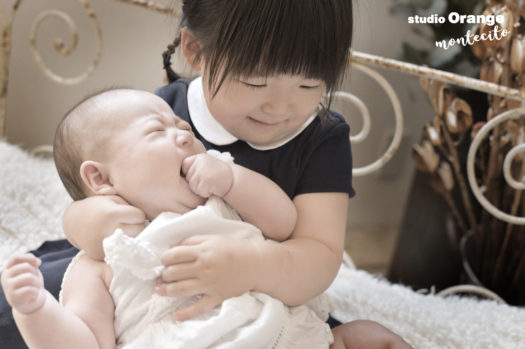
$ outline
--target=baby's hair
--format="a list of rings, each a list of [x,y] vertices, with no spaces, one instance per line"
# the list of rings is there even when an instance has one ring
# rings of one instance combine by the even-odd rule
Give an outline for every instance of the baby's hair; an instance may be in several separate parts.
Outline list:
[[[216,94],[227,76],[267,76],[279,74],[299,75],[324,81],[328,92],[332,92],[339,84],[344,75],[347,65],[353,30],[352,7],[352,0],[222,0],[184,0],[181,27],[186,27],[196,38],[201,48],[201,52],[197,59],[205,58],[206,70],[210,73],[209,86]],[[163,54],[164,68],[170,83],[180,77],[171,67],[171,56],[180,42],[180,34]]]
[[[87,197],[86,187],[80,175],[80,167],[86,156],[85,143],[88,139],[85,134],[86,127],[89,123],[93,122],[94,118],[99,111],[96,107],[101,96],[117,91],[132,89],[117,87],[110,87],[95,92],[87,96],[69,110],[65,114],[58,126],[54,136],[53,150],[55,165],[60,178],[65,188],[73,200],[81,200]],[[95,142],[96,137],[89,137],[90,142]]]

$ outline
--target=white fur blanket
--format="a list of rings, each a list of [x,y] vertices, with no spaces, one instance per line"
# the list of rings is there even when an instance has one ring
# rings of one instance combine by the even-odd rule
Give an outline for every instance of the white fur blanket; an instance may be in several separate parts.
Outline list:
[[[433,295],[423,295],[408,288],[381,280],[365,272],[342,267],[336,280],[327,292],[333,303],[333,316],[344,322],[356,319],[370,319],[378,321],[401,335],[416,348],[525,348],[525,309],[498,304],[492,301],[479,301],[467,298],[452,297],[444,298]],[[70,201],[58,178],[52,160],[33,157],[16,147],[0,140],[0,269],[11,254],[35,248],[43,241],[63,237],[60,222],[60,218],[64,209]]]
[[[0,141],[0,239],[1,243],[0,252],[0,270],[4,267],[7,260],[14,253],[27,251],[37,248],[44,240],[56,240],[64,237],[61,227],[61,219],[64,209],[71,200],[61,183],[52,159],[46,158],[31,156],[23,150],[4,141]]]
[[[525,309],[509,306],[486,300],[481,301],[466,297],[452,296],[445,298],[431,294],[424,295],[404,286],[392,284],[363,271],[352,269],[342,266],[336,279],[327,292],[332,302],[333,316],[343,322],[359,319],[368,319],[377,321],[400,335],[416,348],[499,348],[525,348]]]

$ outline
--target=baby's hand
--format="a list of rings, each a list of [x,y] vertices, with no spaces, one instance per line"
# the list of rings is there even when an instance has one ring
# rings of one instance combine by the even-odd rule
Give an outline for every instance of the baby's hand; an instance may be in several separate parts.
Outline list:
[[[207,198],[213,195],[220,197],[224,197],[229,191],[233,183],[233,171],[231,165],[206,153],[203,153],[187,157],[182,164],[182,171],[186,178],[192,191],[199,196]]]
[[[11,258],[8,263],[2,274],[1,281],[7,301],[13,308],[22,313],[27,314],[34,312],[41,308],[45,304],[46,296],[44,286],[43,277],[38,267],[39,267],[42,261],[33,255],[28,253],[28,254],[17,255]]]

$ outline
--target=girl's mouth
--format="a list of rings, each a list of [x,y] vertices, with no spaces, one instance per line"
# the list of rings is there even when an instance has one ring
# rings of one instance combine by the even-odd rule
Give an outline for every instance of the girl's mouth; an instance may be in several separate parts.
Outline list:
[[[282,122],[268,122],[259,120],[252,117],[248,117],[249,119],[250,120],[256,124],[265,127],[273,127],[278,125]]]

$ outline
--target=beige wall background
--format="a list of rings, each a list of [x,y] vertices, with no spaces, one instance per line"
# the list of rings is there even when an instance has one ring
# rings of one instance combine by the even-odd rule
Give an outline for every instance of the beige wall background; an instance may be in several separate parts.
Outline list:
[[[56,73],[68,77],[79,75],[88,67],[96,51],[96,37],[93,25],[80,2],[72,0],[27,0],[22,2],[14,20],[12,51],[10,65],[6,128],[8,141],[28,149],[52,141],[55,128],[64,113],[85,95],[110,86],[128,86],[152,91],[163,83],[161,53],[176,33],[178,22],[168,16],[114,0],[89,0],[102,30],[102,56],[99,66],[87,79],[78,85],[68,86],[60,85],[48,79],[39,69],[32,57],[29,39],[34,20],[43,10],[56,9],[67,13],[76,24],[79,35],[78,47],[69,57],[62,57],[53,50],[53,41],[59,38],[69,43],[70,31],[63,21],[50,17],[43,21],[37,33],[38,49],[47,65]],[[400,97],[405,115],[404,138],[398,153],[383,169],[364,178],[355,178],[354,185],[358,195],[350,201],[348,227],[353,228],[380,229],[396,229],[400,224],[413,173],[413,167],[410,157],[410,146],[419,140],[422,125],[434,116],[416,78],[385,70],[379,70],[390,82]],[[388,13],[390,2],[383,0],[356,1],[355,43],[354,49],[395,59],[402,40],[417,40],[407,23],[397,18],[391,18]],[[368,77],[351,69],[343,88],[357,95],[368,105],[372,118],[372,132],[365,142],[353,145],[354,161],[355,166],[363,166],[375,160],[386,148],[394,132],[393,111],[385,93]],[[356,108],[338,102],[335,107],[346,115],[355,135],[363,124]],[[156,0],[162,4],[170,4],[169,0]]]

